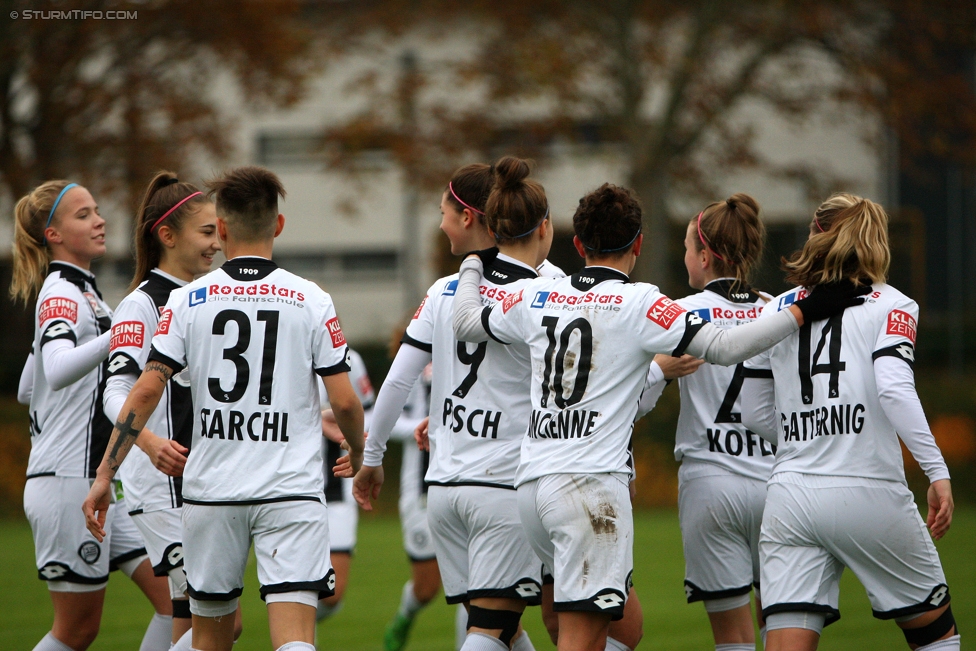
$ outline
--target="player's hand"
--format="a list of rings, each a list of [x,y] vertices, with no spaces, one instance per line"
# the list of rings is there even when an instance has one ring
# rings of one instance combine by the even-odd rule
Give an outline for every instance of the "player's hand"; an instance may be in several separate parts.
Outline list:
[[[660,366],[666,380],[673,380],[694,373],[705,361],[691,355],[685,354],[678,358],[668,355],[659,354],[654,357],[654,361]]]
[[[356,500],[363,509],[370,512],[372,508],[371,500],[378,499],[382,485],[384,481],[384,472],[382,466],[362,466],[355,476],[353,487],[353,494]]]
[[[418,447],[422,451],[429,451],[429,417],[426,417],[418,424],[414,431],[414,437]]]
[[[339,427],[332,410],[328,409],[322,411],[322,434],[329,440],[340,445],[345,442],[345,438]]]
[[[103,542],[106,535],[104,528],[108,509],[111,501],[112,484],[110,479],[98,476],[94,481],[87,496],[82,505],[82,509],[84,514],[87,528],[99,542]]]
[[[940,540],[950,528],[954,506],[950,480],[945,479],[933,482],[928,489],[927,496],[928,508],[927,525],[934,540]]]
[[[140,434],[137,440],[137,444],[149,457],[154,466],[164,474],[175,477],[181,477],[183,473],[189,450],[174,440],[159,437],[145,428]]]
[[[801,314],[801,318],[797,320],[801,325],[829,318],[842,312],[846,308],[861,305],[866,301],[865,296],[872,291],[871,285],[856,285],[849,280],[844,280],[815,286],[806,298],[797,301],[790,307],[796,317],[796,311],[792,310],[794,306]]]

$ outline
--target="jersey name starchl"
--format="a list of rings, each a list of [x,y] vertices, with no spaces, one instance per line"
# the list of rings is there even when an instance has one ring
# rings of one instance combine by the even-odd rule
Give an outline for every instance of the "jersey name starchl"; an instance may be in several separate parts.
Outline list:
[[[152,337],[171,292],[186,284],[155,268],[137,289],[124,298],[117,308],[113,321],[108,368],[109,378],[122,378],[131,387],[141,374],[150,353]],[[125,487],[126,501],[131,514],[181,507],[183,478],[165,475],[154,467],[149,456],[134,445],[119,470],[119,476]],[[158,436],[174,440],[187,448],[192,447],[193,413],[188,374],[185,368],[167,383],[159,404],[147,422],[146,428]]]
[[[347,348],[330,296],[313,283],[277,267],[271,260],[254,257],[238,257],[181,289],[172,292],[154,335],[150,359],[189,373],[195,415],[193,450],[184,469],[183,501],[190,504],[255,503],[301,499],[322,500],[324,482],[319,377],[348,371]]]
[[[43,362],[43,346],[52,341],[62,339],[71,340],[76,346],[84,344],[107,332],[111,325],[112,311],[102,299],[93,275],[73,265],[53,261],[38,296],[35,310],[34,357],[34,381],[30,407],[31,449],[26,476],[94,477],[112,432],[112,424],[104,415],[102,401],[107,364],[102,363],[79,380],[57,391],[51,387],[44,373]]]
[[[531,352],[531,407],[526,435],[522,438],[521,459],[515,483],[519,485],[545,475],[561,473],[631,473],[633,465],[631,446],[633,423],[650,362],[656,353],[680,355],[706,322],[669,299],[653,285],[629,282],[627,275],[607,267],[587,267],[569,277],[555,280],[539,279],[528,283],[515,297],[485,309],[481,319],[490,336],[498,342],[528,342]]]
[[[342,502],[345,498],[345,484],[351,482],[351,478],[336,477],[332,471],[338,459],[346,454],[339,444],[323,436],[324,447],[325,498],[328,503]],[[371,382],[364,362],[359,353],[350,348],[348,358],[350,368],[349,377],[354,390],[365,412],[371,409],[375,400],[375,392]],[[319,381],[320,391],[320,399],[324,402],[328,402],[328,395],[323,384]]]
[[[694,373],[679,379],[681,407],[676,434],[675,459],[680,462],[686,458],[719,466],[734,473],[763,481],[768,480],[777,448],[741,425],[740,394],[745,377],[771,377],[771,371],[751,368],[749,361],[730,367],[705,363]],[[727,329],[756,320],[770,297],[764,297],[730,279],[719,279],[709,283],[702,292],[677,300],[679,305],[721,329]]]
[[[523,344],[508,346],[491,341],[478,344],[458,342],[453,333],[453,305],[459,277],[455,274],[436,281],[428,291],[426,298],[406,329],[402,342],[432,353],[433,376],[431,389],[429,430],[430,464],[425,480],[432,485],[483,485],[512,488],[518,463],[519,447],[530,411],[529,397],[525,389],[529,379],[528,348]],[[480,287],[483,302],[487,305],[503,305],[511,301],[530,280],[538,277],[536,270],[500,253],[497,258],[485,266]]]
[[[881,356],[894,356],[913,366],[918,309],[915,302],[890,285],[875,283],[863,306],[851,308],[830,319],[807,324],[765,353],[749,362],[771,370],[775,381],[775,402],[778,430],[778,450],[772,473],[790,472],[832,476],[843,476],[906,482],[902,454],[895,428],[888,419],[880,403],[874,372],[874,360]],[[764,312],[764,316],[786,308],[807,293],[798,287],[776,297]]]

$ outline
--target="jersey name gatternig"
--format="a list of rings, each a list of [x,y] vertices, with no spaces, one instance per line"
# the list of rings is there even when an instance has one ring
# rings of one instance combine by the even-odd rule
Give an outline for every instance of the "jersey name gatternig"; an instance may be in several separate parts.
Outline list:
[[[195,415],[193,446],[184,471],[183,496],[186,503],[252,503],[298,499],[322,500],[324,482],[319,377],[349,371],[346,344],[330,296],[315,284],[290,273],[264,258],[239,257],[171,294],[155,332],[150,358],[177,370],[188,369]]]
[[[748,361],[731,367],[705,363],[694,373],[679,379],[681,407],[676,434],[675,457],[679,462],[686,458],[713,464],[740,475],[764,481],[769,478],[776,447],[741,425],[740,395],[745,377],[771,377],[769,370],[753,369]],[[677,300],[681,306],[722,330],[757,320],[767,301],[754,291],[729,279],[719,279],[708,284],[702,292]]]
[[[455,274],[434,282],[407,328],[403,342],[432,353],[433,374],[430,401],[430,464],[426,478],[428,483],[435,485],[480,484],[512,488],[519,459],[519,447],[530,412],[529,396],[525,389],[530,379],[528,348],[523,343],[509,346],[490,341],[477,344],[458,342],[453,333],[453,305],[459,277]],[[480,287],[483,302],[487,305],[500,304],[519,291],[529,280],[539,277],[536,271],[504,255],[486,265]]]
[[[44,346],[51,341],[65,339],[81,346],[107,331],[111,326],[112,311],[102,299],[93,275],[70,264],[53,262],[38,296],[35,309],[34,358],[34,381],[30,407],[31,449],[26,476],[93,477],[102,458],[112,431],[112,424],[104,414],[102,400],[107,364],[102,363],[79,380],[57,391],[51,387],[44,373],[42,355]]]
[[[913,365],[918,313],[918,305],[889,284],[874,284],[865,304],[849,309],[830,319],[807,324],[755,360],[767,360],[761,365],[771,369],[775,382],[775,404],[779,428],[778,447],[773,473],[794,472],[819,475],[855,477],[905,482],[903,458],[896,431],[881,407],[872,361],[880,356],[894,356]],[[784,309],[805,295],[805,290],[798,288],[775,297],[763,315]]]
[[[630,283],[626,275],[606,267],[588,267],[565,279],[536,279],[483,313],[482,320],[491,337],[500,342],[528,342],[531,353],[531,405],[526,436],[522,440],[521,459],[516,480],[517,485],[551,473],[631,473],[632,467],[631,439],[633,424],[650,361],[656,353],[680,355],[706,322],[666,297],[652,284]]]
[[[186,284],[175,280],[157,269],[151,272],[148,279],[122,300],[116,310],[113,321],[108,368],[109,377],[125,377],[131,386],[142,372],[150,353],[152,337],[171,292]],[[157,470],[147,454],[134,445],[120,468],[119,475],[125,488],[126,503],[131,513],[149,512],[167,508],[176,508],[182,505],[182,477],[170,477]],[[159,437],[175,440],[188,449],[192,444],[193,412],[187,371],[183,369],[167,383],[159,404],[145,426]]]

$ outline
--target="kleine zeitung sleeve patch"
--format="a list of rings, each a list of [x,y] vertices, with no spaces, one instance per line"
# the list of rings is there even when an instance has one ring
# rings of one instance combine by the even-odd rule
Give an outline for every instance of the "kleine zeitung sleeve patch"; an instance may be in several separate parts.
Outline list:
[[[426,303],[427,298],[426,295],[420,304],[417,309],[412,318],[414,320],[419,318]]]
[[[917,323],[916,319],[906,312],[895,309],[888,313],[886,334],[890,335],[903,336],[907,338],[914,344],[916,340]]]
[[[170,309],[164,309],[162,313],[156,329],[154,335],[163,335],[168,334],[173,315],[173,311]]]
[[[140,348],[144,345],[145,324],[139,321],[125,321],[115,324],[112,328],[110,342],[110,350],[115,350],[121,347],[135,347]]]
[[[346,344],[346,341],[342,332],[338,317],[334,317],[325,322],[330,335],[333,347],[337,348]]]
[[[38,314],[39,324],[42,325],[47,321],[54,318],[59,318],[67,320],[77,324],[78,312],[78,305],[76,301],[61,297],[53,297],[44,301],[41,305]]]
[[[650,307],[646,315],[647,318],[667,330],[686,310],[666,296],[662,296]]]

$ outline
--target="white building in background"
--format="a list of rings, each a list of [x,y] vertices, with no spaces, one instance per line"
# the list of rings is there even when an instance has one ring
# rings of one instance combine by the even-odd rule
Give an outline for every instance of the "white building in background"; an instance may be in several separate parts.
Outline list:
[[[438,193],[420,195],[416,229],[405,233],[405,186],[392,158],[380,152],[359,159],[360,170],[354,176],[327,169],[316,144],[326,125],[350,115],[362,99],[348,96],[343,89],[357,68],[354,61],[348,66],[336,66],[313,82],[305,101],[286,110],[258,113],[243,112],[233,83],[216,91],[235,122],[233,155],[219,167],[256,164],[268,167],[280,175],[288,194],[280,207],[286,218],[285,230],[276,243],[275,258],[284,267],[317,282],[334,297],[347,339],[353,343],[386,341],[394,327],[406,320],[416,306],[403,282],[403,250],[414,246],[422,263],[413,294],[421,296],[436,274],[432,258],[440,218]],[[871,120],[853,113],[812,116],[801,129],[759,106],[741,108],[739,119],[755,126],[759,154],[776,163],[813,165],[844,181],[850,191],[885,202],[894,194],[888,185],[884,159],[867,141],[877,128]],[[623,160],[613,143],[586,145],[555,144],[534,174],[546,187],[556,228],[572,229],[572,216],[581,195],[606,181],[623,183],[627,175]],[[813,207],[801,183],[750,172],[729,175],[717,170],[715,181],[722,191],[719,199],[738,191],[748,192],[760,200],[767,223],[808,223]],[[103,213],[110,221],[110,257],[118,260],[129,256],[128,220],[117,207],[103,205]],[[118,304],[130,279],[119,271],[124,265],[104,264],[99,272],[99,283],[111,305]],[[672,212],[683,220],[692,217],[699,203],[675,199]],[[202,160],[193,171],[197,181],[211,174],[216,167]],[[439,54],[420,44],[416,48],[421,65]],[[12,220],[5,220],[1,239],[11,240]],[[392,53],[389,61],[390,77],[396,74],[399,59]]]

